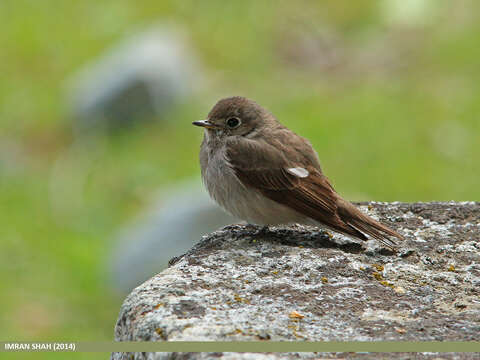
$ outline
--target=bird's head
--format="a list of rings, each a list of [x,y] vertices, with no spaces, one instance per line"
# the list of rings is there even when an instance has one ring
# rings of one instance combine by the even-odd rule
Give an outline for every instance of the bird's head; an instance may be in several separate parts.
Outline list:
[[[204,127],[210,133],[219,137],[228,136],[242,136],[249,137],[255,135],[264,129],[271,122],[277,122],[269,112],[253,101],[243,97],[236,96],[222,99],[218,101],[209,113],[206,120],[201,120],[193,122],[194,125]]]

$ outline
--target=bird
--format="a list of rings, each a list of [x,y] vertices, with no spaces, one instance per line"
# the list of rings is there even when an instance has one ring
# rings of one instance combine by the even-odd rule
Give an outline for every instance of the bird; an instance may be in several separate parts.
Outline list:
[[[313,225],[363,240],[368,240],[367,234],[389,248],[394,248],[396,243],[392,238],[403,240],[402,235],[364,213],[337,193],[329,180],[322,171],[318,155],[308,140],[298,135],[280,123],[273,114],[254,101],[240,96],[222,98],[213,107],[205,120],[194,121],[193,125],[204,127],[204,135],[199,154],[202,180],[211,198],[225,210],[234,216],[249,223],[266,226],[295,224]]]

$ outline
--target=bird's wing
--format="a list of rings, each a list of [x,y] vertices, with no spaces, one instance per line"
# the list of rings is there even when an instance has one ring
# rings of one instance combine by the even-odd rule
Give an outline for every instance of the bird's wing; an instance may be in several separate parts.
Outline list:
[[[226,148],[226,159],[244,186],[255,188],[265,196],[279,203],[287,206],[306,216],[315,220],[337,231],[363,239],[367,239],[364,234],[349,224],[343,221],[339,215],[337,202],[339,197],[326,177],[312,164],[305,161],[295,163],[286,158],[286,153],[265,142],[253,141],[248,139],[236,137],[227,141]]]

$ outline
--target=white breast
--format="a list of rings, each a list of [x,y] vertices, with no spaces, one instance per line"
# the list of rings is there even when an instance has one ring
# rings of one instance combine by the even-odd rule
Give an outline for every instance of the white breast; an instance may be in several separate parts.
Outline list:
[[[296,223],[306,223],[310,222],[308,218],[289,208],[265,197],[255,189],[247,187],[243,185],[225,160],[224,151],[219,150],[209,159],[208,164],[203,174],[203,181],[211,197],[223,208],[228,212],[237,217],[250,223],[265,225]]]

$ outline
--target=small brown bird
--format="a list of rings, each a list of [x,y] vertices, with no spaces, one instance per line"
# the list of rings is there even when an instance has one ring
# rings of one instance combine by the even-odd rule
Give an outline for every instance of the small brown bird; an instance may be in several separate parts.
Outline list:
[[[211,197],[222,207],[233,215],[250,223],[264,225],[286,224],[295,223],[324,226],[338,232],[364,240],[369,235],[391,248],[395,243],[388,236],[404,239],[401,235],[363,213],[352,204],[344,199],[336,192],[326,176],[322,172],[317,154],[307,140],[299,136],[278,122],[272,114],[252,100],[242,97],[232,97],[219,100],[208,115],[207,119],[192,123],[205,128],[204,138],[200,149],[200,162],[203,181]]]

